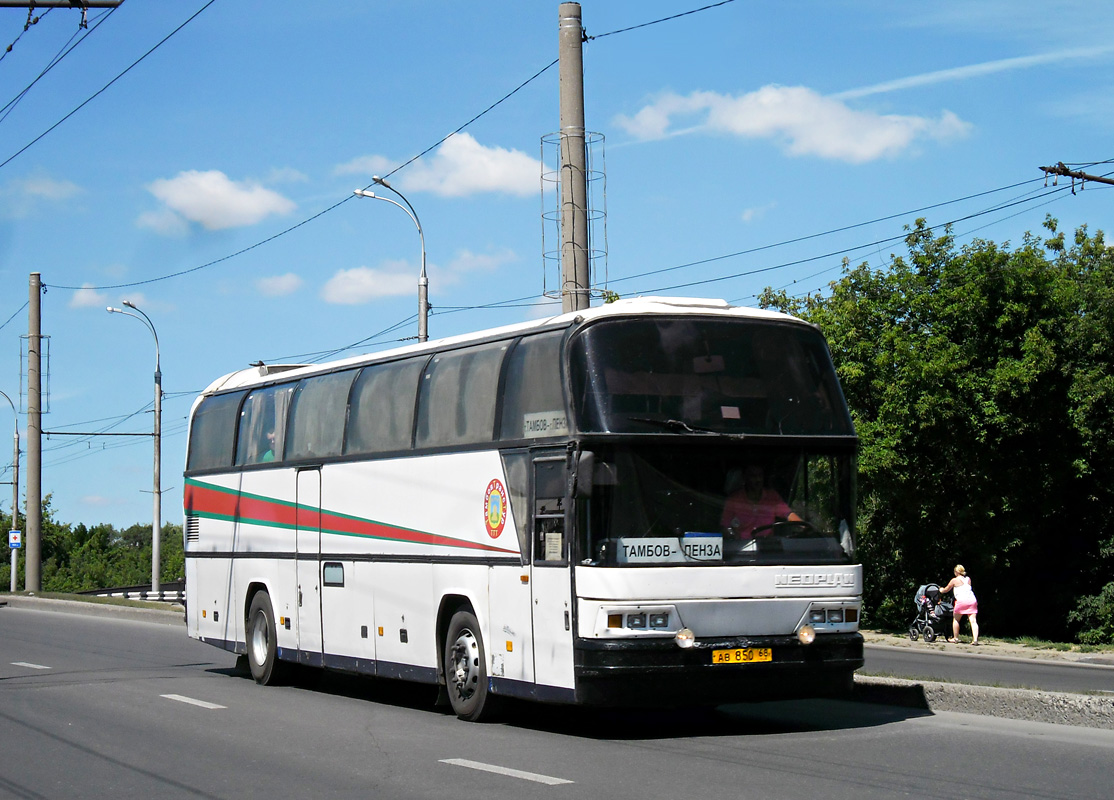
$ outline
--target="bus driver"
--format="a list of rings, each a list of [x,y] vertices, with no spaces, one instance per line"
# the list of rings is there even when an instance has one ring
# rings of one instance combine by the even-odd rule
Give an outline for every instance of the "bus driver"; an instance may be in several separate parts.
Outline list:
[[[726,484],[727,498],[721,520],[721,525],[732,538],[748,539],[770,535],[774,523],[780,521],[804,521],[788,505],[774,488],[766,486],[763,467],[759,464],[751,464],[742,469],[734,469],[728,472]]]

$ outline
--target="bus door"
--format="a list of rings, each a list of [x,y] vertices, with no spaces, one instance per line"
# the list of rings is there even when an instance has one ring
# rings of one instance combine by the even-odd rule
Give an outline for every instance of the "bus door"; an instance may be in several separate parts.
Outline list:
[[[567,483],[566,455],[563,450],[536,454],[533,460],[531,488],[532,561],[531,574],[535,680],[537,684],[567,688],[574,687],[571,587],[568,540],[565,519]]]
[[[320,585],[321,493],[321,466],[300,468],[297,470],[296,521],[297,641],[299,661],[313,665],[322,665],[322,627]]]

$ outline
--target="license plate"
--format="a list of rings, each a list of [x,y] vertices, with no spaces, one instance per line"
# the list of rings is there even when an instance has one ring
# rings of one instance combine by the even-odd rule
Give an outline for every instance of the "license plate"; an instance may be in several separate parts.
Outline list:
[[[766,662],[772,661],[772,648],[739,648],[735,649],[712,650],[712,664],[730,664]]]

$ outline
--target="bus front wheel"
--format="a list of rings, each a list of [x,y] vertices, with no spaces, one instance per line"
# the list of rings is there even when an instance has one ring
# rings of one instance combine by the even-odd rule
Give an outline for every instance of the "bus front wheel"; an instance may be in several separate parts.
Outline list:
[[[453,616],[448,627],[444,650],[444,672],[450,705],[459,718],[466,721],[480,721],[490,717],[494,709],[494,699],[489,694],[486,653],[477,618],[470,611],[458,611]]]
[[[259,685],[272,685],[278,682],[283,672],[282,666],[278,659],[275,621],[269,596],[266,591],[260,591],[253,597],[247,619],[246,631],[248,664],[253,678]]]

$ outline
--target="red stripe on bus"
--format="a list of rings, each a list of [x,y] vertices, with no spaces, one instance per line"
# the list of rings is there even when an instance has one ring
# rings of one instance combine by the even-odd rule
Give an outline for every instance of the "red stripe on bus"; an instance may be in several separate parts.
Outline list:
[[[233,491],[198,483],[187,483],[184,496],[186,514],[226,518],[293,529],[297,527],[298,515],[295,505],[257,496],[239,495]],[[320,515],[320,526],[325,532],[427,545],[436,545],[517,555],[518,551],[446,536],[401,528],[366,519],[350,517],[322,511]],[[312,525],[311,516],[316,511],[302,508],[304,523]]]
[[[382,538],[420,544],[449,546],[461,548],[518,554],[516,552],[490,545],[457,539],[441,535],[399,528],[365,519],[357,519],[335,515],[328,512],[321,512],[321,528],[327,532],[331,532],[366,537]]]
[[[184,501],[186,514],[200,514],[232,518],[236,517],[238,494],[233,491],[223,490],[203,484],[187,483]]]

